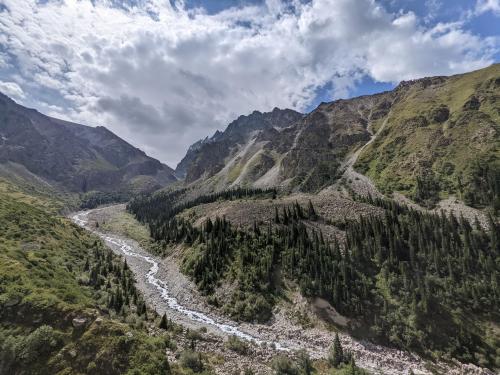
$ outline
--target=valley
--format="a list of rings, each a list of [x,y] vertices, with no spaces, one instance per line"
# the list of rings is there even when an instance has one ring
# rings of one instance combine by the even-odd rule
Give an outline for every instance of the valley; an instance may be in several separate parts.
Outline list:
[[[199,294],[195,285],[179,271],[179,263],[174,254],[162,259],[152,255],[141,247],[136,240],[124,237],[121,233],[111,233],[96,229],[95,223],[109,223],[123,215],[127,215],[124,204],[85,211],[71,215],[71,220],[102,238],[107,245],[116,253],[124,256],[136,276],[139,288],[146,297],[148,303],[160,315],[165,313],[175,321],[191,329],[207,329],[215,341],[223,341],[229,336],[235,336],[251,343],[258,360],[268,362],[274,356],[281,352],[292,353],[301,349],[307,350],[313,359],[320,359],[327,356],[329,346],[333,339],[332,332],[325,327],[317,327],[306,329],[291,322],[287,317],[289,305],[281,308],[275,314],[275,319],[269,324],[259,324],[239,323],[229,320],[218,311],[206,304],[204,297]],[[448,364],[430,364],[416,356],[397,350],[356,340],[347,335],[341,335],[343,347],[353,352],[358,365],[379,374],[395,375],[405,373],[410,369],[416,374],[431,374],[435,371],[452,375],[459,374],[489,375],[494,373],[472,365]],[[257,366],[255,370],[257,374],[269,374],[270,368]],[[247,362],[252,369],[256,362],[238,358],[238,367]],[[216,372],[222,374],[231,374],[225,370],[226,364]]]
[[[500,367],[500,148],[500,63],[477,71],[448,77],[433,77],[401,82],[394,90],[321,104],[306,114],[281,108],[239,116],[224,129],[191,145],[175,170],[150,157],[103,127],[94,128],[49,117],[0,96],[0,373],[24,374],[189,375],[195,374],[362,375],[495,375]]]

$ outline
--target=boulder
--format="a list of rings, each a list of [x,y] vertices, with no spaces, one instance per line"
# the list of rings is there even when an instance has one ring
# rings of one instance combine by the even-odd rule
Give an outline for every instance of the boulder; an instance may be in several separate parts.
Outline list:
[[[87,318],[83,317],[76,317],[72,319],[72,324],[74,328],[80,328],[84,327],[87,323]]]

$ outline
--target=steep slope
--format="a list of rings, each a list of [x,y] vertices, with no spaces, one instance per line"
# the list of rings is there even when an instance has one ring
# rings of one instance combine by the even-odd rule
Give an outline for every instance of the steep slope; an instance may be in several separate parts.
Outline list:
[[[193,145],[177,169],[187,171],[185,184],[205,193],[238,186],[264,188],[279,187],[294,191],[317,191],[332,184],[359,158],[353,167],[357,172],[368,175],[383,193],[399,192],[430,208],[439,200],[454,195],[475,207],[494,206],[500,208],[499,194],[500,186],[499,132],[500,114],[500,64],[478,71],[450,77],[432,77],[402,83],[394,90],[378,94],[320,104],[315,110],[304,116],[295,115],[275,118],[281,111],[276,109],[271,113],[243,116],[229,125],[226,130]],[[379,130],[375,141],[361,148]],[[265,123],[266,116],[273,120]]]
[[[49,208],[53,202],[25,195],[14,186],[1,182],[0,187],[0,285],[0,374],[121,374],[131,371],[147,374],[168,374],[169,363],[164,353],[166,345],[164,339],[151,337],[143,326],[148,324],[147,318],[139,325],[128,324],[135,319],[143,320],[135,312],[143,297],[137,292],[135,302],[126,302],[119,316],[107,302],[122,281],[129,287],[128,291],[135,291],[133,275],[123,265],[123,261],[92,237],[63,218],[55,216]]]
[[[278,182],[303,191],[316,191],[332,183],[338,178],[343,161],[347,154],[364,144],[370,139],[369,124],[373,121],[383,117],[388,113],[392,100],[392,93],[388,92],[371,96],[365,96],[347,100],[339,100],[334,102],[321,104],[298,124],[294,140],[290,146],[282,147],[286,150],[280,162]],[[264,178],[265,184],[271,181]],[[262,186],[262,180],[257,183]]]
[[[388,200],[357,197],[354,201],[342,197],[340,206],[337,197],[322,200],[320,195],[299,194],[283,197],[270,191],[238,189],[200,197],[193,201],[182,201],[182,192],[164,193],[139,197],[129,203],[128,208],[138,220],[146,224],[159,247],[158,254],[177,257],[181,269],[206,297],[206,302],[234,319],[250,322],[279,321],[280,317],[304,326],[298,331],[307,331],[318,316],[287,305],[293,296],[300,295],[305,307],[308,301],[312,306],[320,299],[327,310],[319,313],[329,326],[340,326],[352,335],[420,354],[427,358],[456,359],[496,370],[499,365],[495,351],[499,344],[498,311],[499,298],[497,285],[500,227],[491,220],[488,230],[453,216],[416,211]],[[444,370],[435,373],[454,373]],[[466,370],[457,373],[475,373]]]
[[[291,190],[315,191],[335,181],[340,165],[346,154],[367,141],[370,136],[367,126],[374,119],[378,119],[386,115],[391,105],[392,92],[348,100],[341,100],[331,103],[322,103],[316,110],[305,116],[293,111],[276,109],[269,113],[255,112],[248,116],[242,116],[229,125],[224,132],[217,132],[213,137],[195,143],[176,169],[181,173],[186,170],[185,183],[198,188],[205,192],[222,190],[226,188],[239,186],[264,188],[278,186]]]
[[[500,204],[499,200],[500,182],[500,63],[485,69],[457,76],[426,78],[408,82],[403,82],[394,90],[395,100],[385,126],[375,141],[363,150],[355,166],[358,171],[371,177],[379,189],[386,193],[401,192],[418,202],[431,207],[439,200],[453,194],[463,199],[467,204],[478,207],[494,205],[498,211]]]
[[[176,180],[171,169],[153,158],[148,157],[145,153],[129,144],[102,126],[94,128],[52,118],[17,104],[4,95],[0,93],[0,163],[4,171],[3,175],[33,180],[38,176],[40,184],[47,183],[54,187],[76,192],[85,192],[94,190],[120,192],[131,192],[156,189]]]
[[[234,183],[247,163],[254,158],[250,173],[259,175],[266,171],[269,166],[269,158],[273,158],[264,152],[263,148],[272,136],[276,137],[286,127],[301,119],[303,115],[297,112],[288,109],[282,110],[275,108],[272,112],[264,113],[256,111],[247,116],[241,116],[230,124],[224,132],[217,131],[211,138],[207,138],[192,145],[183,159],[176,168],[176,174],[185,175],[185,183],[191,183],[202,178],[207,179],[219,173],[218,180],[224,180],[223,185],[229,185]],[[267,155],[258,157],[261,153]]]

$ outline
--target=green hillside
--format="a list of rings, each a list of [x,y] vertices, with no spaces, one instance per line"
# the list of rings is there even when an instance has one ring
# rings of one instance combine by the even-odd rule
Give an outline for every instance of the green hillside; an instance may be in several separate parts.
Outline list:
[[[158,329],[160,318],[146,307],[142,295],[135,287],[134,275],[122,258],[116,256],[97,239],[65,218],[55,214],[54,210],[61,202],[25,194],[14,186],[1,182],[0,190],[0,374],[152,374],[192,374],[188,364],[169,363],[166,356],[167,348],[176,349],[176,340],[185,340],[182,328],[172,323],[166,329]],[[197,364],[208,374],[209,367],[201,362],[199,355],[195,353]]]
[[[500,64],[470,73],[448,77],[437,77],[402,83],[396,90],[396,99],[388,117],[386,125],[375,141],[362,152],[355,167],[359,172],[369,175],[383,192],[399,191],[420,203],[431,206],[440,198],[453,194],[464,200],[467,204],[477,207],[494,206],[497,211],[500,207],[499,197],[500,181]]]

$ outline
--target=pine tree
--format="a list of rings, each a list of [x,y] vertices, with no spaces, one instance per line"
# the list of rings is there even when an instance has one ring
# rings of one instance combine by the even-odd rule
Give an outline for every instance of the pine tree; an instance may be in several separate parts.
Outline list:
[[[275,205],[275,222],[276,224],[280,224],[280,218],[278,210],[278,209]]]
[[[168,330],[168,323],[166,315],[166,313],[164,313],[161,319],[159,326],[159,328],[166,330]]]
[[[311,220],[315,220],[317,219],[317,215],[313,206],[311,200],[309,200],[308,205],[308,218]]]
[[[343,351],[341,343],[337,332],[335,335],[333,346],[331,349],[330,357],[329,358],[329,362],[332,367],[338,368],[340,365],[344,360],[343,355]]]

